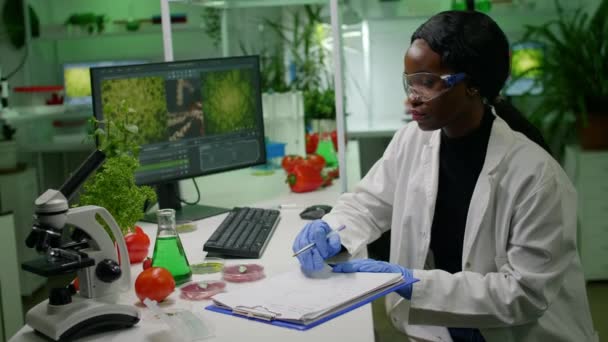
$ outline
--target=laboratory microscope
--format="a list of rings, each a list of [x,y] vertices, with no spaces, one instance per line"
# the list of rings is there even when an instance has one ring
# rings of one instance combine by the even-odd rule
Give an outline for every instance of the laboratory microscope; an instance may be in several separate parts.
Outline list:
[[[43,257],[21,264],[24,270],[43,276],[48,277],[77,272],[80,286],[78,293],[72,284],[65,287],[51,288],[49,298],[29,310],[26,315],[26,323],[38,333],[56,341],[66,341],[103,331],[131,327],[140,320],[139,310],[132,305],[117,304],[119,294],[129,289],[131,284],[128,252],[120,230],[116,222],[106,209],[96,206],[69,207],[69,200],[83,183],[106,159],[102,151],[94,151],[71,177],[57,190],[49,189],[35,200],[35,211],[33,228],[26,240],[26,245],[30,248],[35,248]],[[118,258],[114,243],[98,219],[103,221],[114,236],[122,262]]]

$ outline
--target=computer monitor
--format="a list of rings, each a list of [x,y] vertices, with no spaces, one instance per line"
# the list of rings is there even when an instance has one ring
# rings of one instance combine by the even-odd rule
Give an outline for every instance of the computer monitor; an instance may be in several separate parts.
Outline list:
[[[543,45],[537,42],[519,42],[512,45],[511,52],[511,72],[510,77],[505,88],[505,94],[509,96],[517,96],[527,94],[537,95],[543,92],[542,85],[539,80],[542,70],[540,69],[543,63],[544,54]]]
[[[257,56],[236,57],[96,68],[91,69],[94,113],[97,119],[123,120],[128,117],[128,122],[138,126],[137,142],[141,145],[139,160],[141,164],[135,175],[137,184],[155,185],[160,208],[175,208],[178,221],[189,221],[219,214],[229,209],[196,205],[181,206],[178,181],[189,178],[258,165],[266,163],[266,155],[260,82],[259,60]],[[127,110],[117,111],[122,101]],[[154,222],[155,216],[145,218]]]
[[[65,63],[63,66],[63,81],[65,93],[65,104],[70,105],[92,105],[91,90],[90,69],[96,67],[115,66],[139,64],[147,62],[143,60],[118,60],[116,61],[103,61],[77,62]]]

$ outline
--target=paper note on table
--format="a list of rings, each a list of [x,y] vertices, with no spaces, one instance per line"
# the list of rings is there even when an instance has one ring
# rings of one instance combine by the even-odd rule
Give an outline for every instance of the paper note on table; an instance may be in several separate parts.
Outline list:
[[[272,277],[238,290],[219,294],[213,297],[214,303],[221,307],[233,310],[240,309],[263,313],[272,314],[274,318],[286,321],[300,322],[304,324],[321,318],[326,314],[359,301],[363,298],[380,290],[405,281],[401,273],[336,273],[328,272],[322,277],[307,277],[298,269],[293,271],[285,273]]]

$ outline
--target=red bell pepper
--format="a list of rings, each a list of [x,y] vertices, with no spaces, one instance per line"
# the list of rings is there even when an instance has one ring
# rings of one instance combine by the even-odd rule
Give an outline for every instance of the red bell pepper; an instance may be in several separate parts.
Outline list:
[[[309,164],[297,164],[289,174],[288,174],[286,182],[288,183],[292,191],[297,193],[308,192],[313,191],[319,188],[324,182],[323,178],[320,171],[313,166]]]
[[[336,130],[332,130],[334,131],[331,131],[330,135],[335,151],[338,151],[337,131]]]
[[[305,137],[306,149],[306,153],[308,154],[312,154],[316,152],[319,142],[319,137],[318,133],[311,133],[313,134],[306,133]]]
[[[326,162],[324,158],[320,155],[316,154],[309,154],[303,163],[312,165],[312,166],[320,171],[322,171],[326,164]]]
[[[286,155],[282,160],[281,164],[284,170],[288,173],[292,171],[294,166],[297,164],[301,163],[304,158],[300,156],[296,155]]]

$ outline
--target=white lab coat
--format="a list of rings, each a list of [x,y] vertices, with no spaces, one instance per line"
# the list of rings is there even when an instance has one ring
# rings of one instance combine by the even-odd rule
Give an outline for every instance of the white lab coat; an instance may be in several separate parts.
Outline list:
[[[342,243],[352,255],[391,228],[390,262],[408,267],[420,281],[414,284],[411,302],[394,293],[386,297],[387,311],[395,327],[414,339],[436,341],[452,341],[445,327],[477,327],[487,341],[598,341],[590,316],[584,280],[576,247],[576,192],[560,166],[544,150],[521,134],[512,130],[501,118],[495,117],[484,164],[472,196],[465,229],[461,272],[454,274],[425,267],[432,259],[429,246],[438,182],[440,131],[424,132],[412,122],[397,132],[382,157],[361,181],[352,193],[343,194],[330,214],[323,218],[334,228],[343,223],[348,227],[340,233]]]

